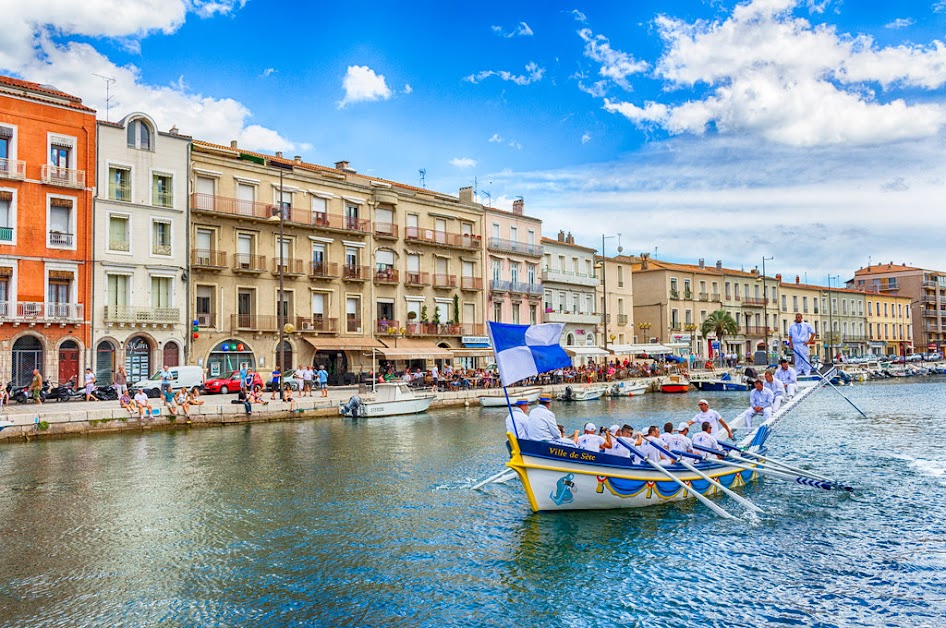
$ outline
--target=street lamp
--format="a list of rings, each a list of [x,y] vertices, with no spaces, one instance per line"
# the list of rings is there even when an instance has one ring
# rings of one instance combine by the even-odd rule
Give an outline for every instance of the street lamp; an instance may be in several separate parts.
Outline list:
[[[835,339],[835,334],[833,326],[833,308],[831,291],[832,285],[832,279],[836,278],[840,280],[840,275],[831,275],[829,274],[827,279],[828,281],[828,289],[827,293],[829,314],[829,333],[827,337],[830,344],[827,349],[827,357],[826,362],[829,364],[833,364],[834,355],[833,351]]]
[[[606,236],[602,233],[602,250],[601,248],[602,258],[601,262],[602,278],[603,301],[602,310],[603,308],[604,349],[607,353],[608,347],[608,326],[607,303],[606,274],[606,266],[605,239],[618,238],[618,245],[617,250],[618,254],[623,253],[623,248],[620,244],[621,233],[619,233],[615,236]]]
[[[279,169],[279,194],[277,206],[268,220],[279,220],[279,237],[278,241],[279,255],[278,271],[279,281],[277,312],[278,341],[277,348],[277,365],[282,375],[286,367],[284,363],[285,353],[284,349],[285,335],[288,325],[286,318],[288,312],[284,312],[285,303],[284,296],[284,268],[285,264],[284,253],[284,225],[286,212],[283,183],[285,170],[292,170],[292,166],[278,162],[270,161],[270,165]],[[279,384],[280,394],[280,399],[284,401],[284,393],[281,376]]]
[[[765,262],[773,260],[775,257],[767,257],[763,256],[762,261],[763,306],[764,339],[766,360],[766,369],[769,364],[768,323],[768,302],[766,280]]]

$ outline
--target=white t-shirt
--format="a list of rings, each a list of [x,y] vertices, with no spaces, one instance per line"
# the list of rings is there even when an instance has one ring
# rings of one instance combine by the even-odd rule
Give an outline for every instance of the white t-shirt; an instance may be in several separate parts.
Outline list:
[[[780,368],[781,366],[774,372],[774,377],[786,385],[797,383],[797,373],[795,369],[789,365],[787,369]]]
[[[700,432],[693,437],[692,442],[693,446],[699,446],[719,450],[719,445],[717,439],[707,432]],[[698,453],[706,456],[707,452],[699,450],[695,450],[695,453]]]
[[[723,432],[722,427],[719,422],[722,417],[718,412],[712,409],[708,409],[707,411],[698,413],[693,417],[694,425],[701,430],[703,422],[709,422],[711,426],[711,434],[717,436]]]
[[[601,451],[601,445],[605,442],[604,438],[596,434],[585,433],[579,436],[577,443],[578,447],[585,450],[598,452]]]
[[[303,372],[303,377],[304,381],[309,382],[313,381],[315,373],[312,369],[306,368]]]
[[[137,404],[146,405],[148,402],[148,397],[143,391],[139,390],[135,395],[134,399]]]

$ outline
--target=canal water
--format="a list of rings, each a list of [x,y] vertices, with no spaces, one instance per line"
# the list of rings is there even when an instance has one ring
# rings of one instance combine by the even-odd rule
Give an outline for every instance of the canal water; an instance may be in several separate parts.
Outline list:
[[[518,480],[474,493],[470,484],[499,470],[505,459],[502,411],[469,408],[409,417],[363,420],[321,420],[52,441],[0,447],[0,625],[7,626],[481,626],[943,626],[946,615],[946,452],[941,437],[946,416],[946,383],[916,380],[872,383],[842,389],[870,417],[866,421],[830,389],[822,390],[789,416],[770,439],[770,453],[857,486],[854,495],[821,491],[774,480],[752,483],[743,493],[766,512],[750,517],[729,499],[718,500],[740,518],[724,521],[696,502],[638,510],[531,514]],[[572,429],[589,419],[601,424],[629,422],[639,428],[693,415],[699,392],[555,405],[560,421]],[[705,394],[727,418],[748,405],[743,393]]]

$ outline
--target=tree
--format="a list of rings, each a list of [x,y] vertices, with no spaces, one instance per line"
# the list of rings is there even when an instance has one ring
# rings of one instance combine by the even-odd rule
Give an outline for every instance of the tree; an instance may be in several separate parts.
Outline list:
[[[459,308],[460,307],[459,302],[459,297],[455,294],[453,298],[453,324],[459,325],[460,321]]]
[[[420,318],[422,323],[428,323],[429,321],[428,316],[428,312],[426,304],[424,304],[421,308]]]
[[[739,330],[738,322],[723,308],[713,312],[705,319],[700,328],[701,336],[704,339],[711,335],[715,335],[720,344],[720,355],[724,345],[723,341],[725,337],[738,334]]]

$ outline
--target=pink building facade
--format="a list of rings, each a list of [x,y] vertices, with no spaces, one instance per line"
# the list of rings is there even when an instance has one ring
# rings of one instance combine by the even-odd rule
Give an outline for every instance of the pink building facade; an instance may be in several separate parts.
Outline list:
[[[541,242],[541,220],[524,214],[524,201],[520,199],[514,201],[512,211],[484,207],[483,235],[485,268],[488,275],[486,302],[486,315],[491,321],[519,324],[536,324],[542,322],[544,288],[541,276],[541,268],[544,252]]]

